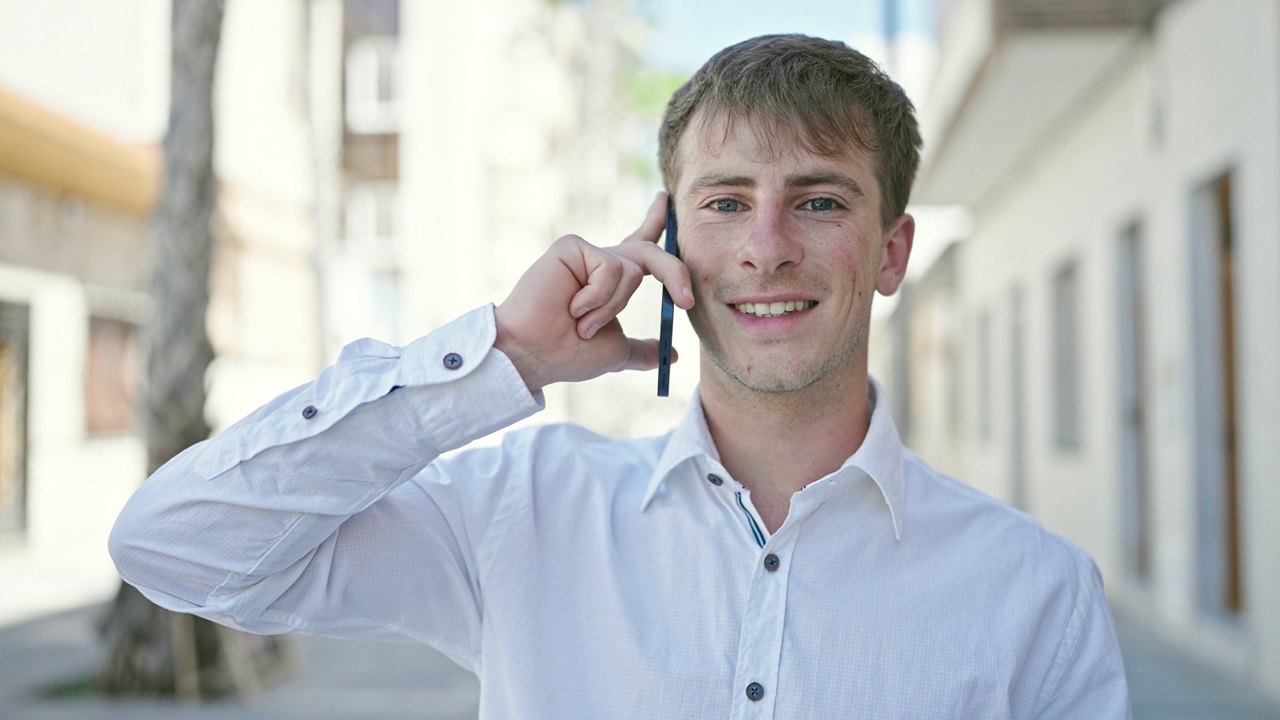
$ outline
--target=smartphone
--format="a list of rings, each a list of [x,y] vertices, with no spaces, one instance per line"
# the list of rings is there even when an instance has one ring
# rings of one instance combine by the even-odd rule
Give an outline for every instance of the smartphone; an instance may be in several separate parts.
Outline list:
[[[664,285],[662,292],[661,317],[659,348],[658,381],[657,396],[662,397],[669,396],[670,369],[672,356],[672,337],[674,317],[674,301]],[[665,251],[678,256],[677,225],[673,202],[668,197],[665,231]]]

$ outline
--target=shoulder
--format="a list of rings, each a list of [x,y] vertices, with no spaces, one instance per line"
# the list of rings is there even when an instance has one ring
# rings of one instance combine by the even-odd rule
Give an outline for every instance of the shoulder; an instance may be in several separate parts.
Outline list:
[[[911,536],[934,553],[953,555],[959,564],[980,572],[992,572],[1007,580],[1020,579],[1064,591],[1071,590],[1089,592],[1098,574],[1091,557],[1072,541],[1048,529],[1034,517],[934,469],[912,453],[904,451],[904,480],[906,496],[906,520],[903,537]]]
[[[513,431],[504,436],[502,446],[505,452],[517,454],[535,463],[549,463],[554,465],[577,464],[590,464],[594,466],[621,467],[654,466],[671,434],[642,438],[614,438],[578,424],[568,423],[552,423],[531,426]]]
[[[534,425],[507,431],[498,444],[466,449],[434,462],[427,472],[443,482],[465,479],[467,486],[498,486],[511,489],[515,486],[533,486],[553,482],[563,488],[580,479],[591,479],[593,483],[606,484],[648,476],[665,446],[670,435],[630,439],[613,438],[577,424],[551,423]]]

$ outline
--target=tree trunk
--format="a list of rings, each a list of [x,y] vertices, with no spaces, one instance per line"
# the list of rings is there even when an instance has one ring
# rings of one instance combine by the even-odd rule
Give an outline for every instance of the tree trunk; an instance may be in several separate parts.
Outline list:
[[[213,85],[225,0],[172,0],[171,104],[168,128],[163,143],[163,184],[152,224],[151,318],[142,336],[145,369],[142,406],[149,475],[183,449],[208,437],[210,429],[204,417],[206,371],[214,356],[206,330],[210,269],[214,238],[212,222],[217,202],[217,183],[213,167],[214,134]],[[95,684],[102,693],[193,698],[255,694],[263,678],[286,666],[284,648],[279,639],[246,636],[193,616],[170,613],[150,603],[133,587],[123,584],[102,628],[108,656]]]

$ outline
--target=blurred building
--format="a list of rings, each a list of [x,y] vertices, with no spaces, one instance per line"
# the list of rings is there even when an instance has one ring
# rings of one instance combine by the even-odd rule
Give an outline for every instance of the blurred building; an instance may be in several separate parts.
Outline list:
[[[615,245],[637,226],[658,181],[629,169],[636,155],[650,151],[629,96],[646,28],[621,0],[479,0],[469,3],[413,3],[394,0],[313,0],[312,5],[312,59],[310,96],[318,174],[317,221],[323,304],[324,354],[330,360],[344,343],[366,335],[403,344],[477,306],[502,300],[528,266],[559,236],[572,231],[599,245]],[[657,402],[653,375],[614,375],[580,386],[547,388],[548,410],[533,421],[574,420],[604,432],[628,435],[660,432],[677,419],[697,374],[688,360],[675,377],[674,400]],[[649,282],[622,320],[630,332],[656,337],[660,294]],[[686,327],[683,348],[696,347]]]
[[[479,0],[467,4],[364,0],[227,0],[217,71],[215,164],[220,191],[208,326],[217,356],[209,372],[208,420],[219,430],[275,395],[312,378],[350,340],[368,336],[402,344],[481,304],[501,301],[526,267],[558,236],[573,231],[603,246],[617,243],[639,223],[657,179],[629,170],[637,154],[650,150],[628,97],[645,28],[619,0]],[[0,623],[105,597],[117,582],[105,550],[106,535],[121,505],[143,477],[145,460],[132,403],[140,382],[137,335],[148,314],[147,228],[159,181],[159,146],[168,119],[169,0],[51,0],[39,3],[0,3],[0,588]],[[672,400],[657,401],[652,374],[614,375],[577,388],[549,388],[547,419],[574,419],[606,432],[641,434],[663,431],[677,419],[696,379],[696,363],[687,357],[675,374]],[[659,293],[648,286],[623,320],[634,333],[656,337]],[[680,348],[696,347],[686,326]]]
[[[146,472],[135,404],[141,374],[137,337],[148,316],[148,226],[159,183],[159,148],[168,115],[169,17],[167,0],[54,0],[43,3],[0,3],[0,388],[0,624],[109,596],[119,582],[106,552],[106,538],[117,511]],[[218,68],[216,164],[220,190],[208,331],[219,356],[209,373],[211,422],[225,426],[262,398],[305,380],[318,368],[310,202],[312,172],[305,130],[307,118],[297,78],[305,46],[303,4],[230,2],[227,11]]]
[[[1087,549],[1098,560],[1115,606],[1228,672],[1250,678],[1280,696],[1280,566],[1270,556],[1280,542],[1280,485],[1271,478],[1280,461],[1280,302],[1280,205],[1280,5],[1242,0],[1098,0],[948,0],[940,3],[940,63],[923,117],[927,153],[914,198],[919,203],[966,203],[975,214],[976,230],[912,287],[885,327],[897,345],[873,359],[890,377],[907,438],[967,482],[1025,509]]]
[[[96,538],[104,542],[111,520],[100,508],[117,506],[136,484],[146,459],[134,433],[137,379],[136,330],[146,315],[146,226],[156,187],[155,163],[138,151],[0,87],[0,581],[6,589],[0,602],[0,622],[27,607],[33,597],[53,597],[89,579],[99,588],[111,586],[111,572],[100,563],[80,562],[79,552]],[[84,577],[86,564],[97,569]]]

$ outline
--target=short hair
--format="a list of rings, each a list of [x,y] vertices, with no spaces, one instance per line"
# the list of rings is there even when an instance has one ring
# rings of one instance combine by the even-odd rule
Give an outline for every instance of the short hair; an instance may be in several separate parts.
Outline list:
[[[881,192],[882,224],[886,227],[905,211],[919,162],[921,140],[913,105],[902,90],[874,61],[843,43],[796,34],[758,36],[721,50],[706,63],[669,100],[659,133],[659,165],[666,188],[672,192],[679,177],[679,143],[695,113],[701,111],[699,126],[706,130],[714,121],[724,121],[727,134],[738,120],[746,120],[770,153],[800,146],[810,153],[837,157],[861,150],[872,158]]]

